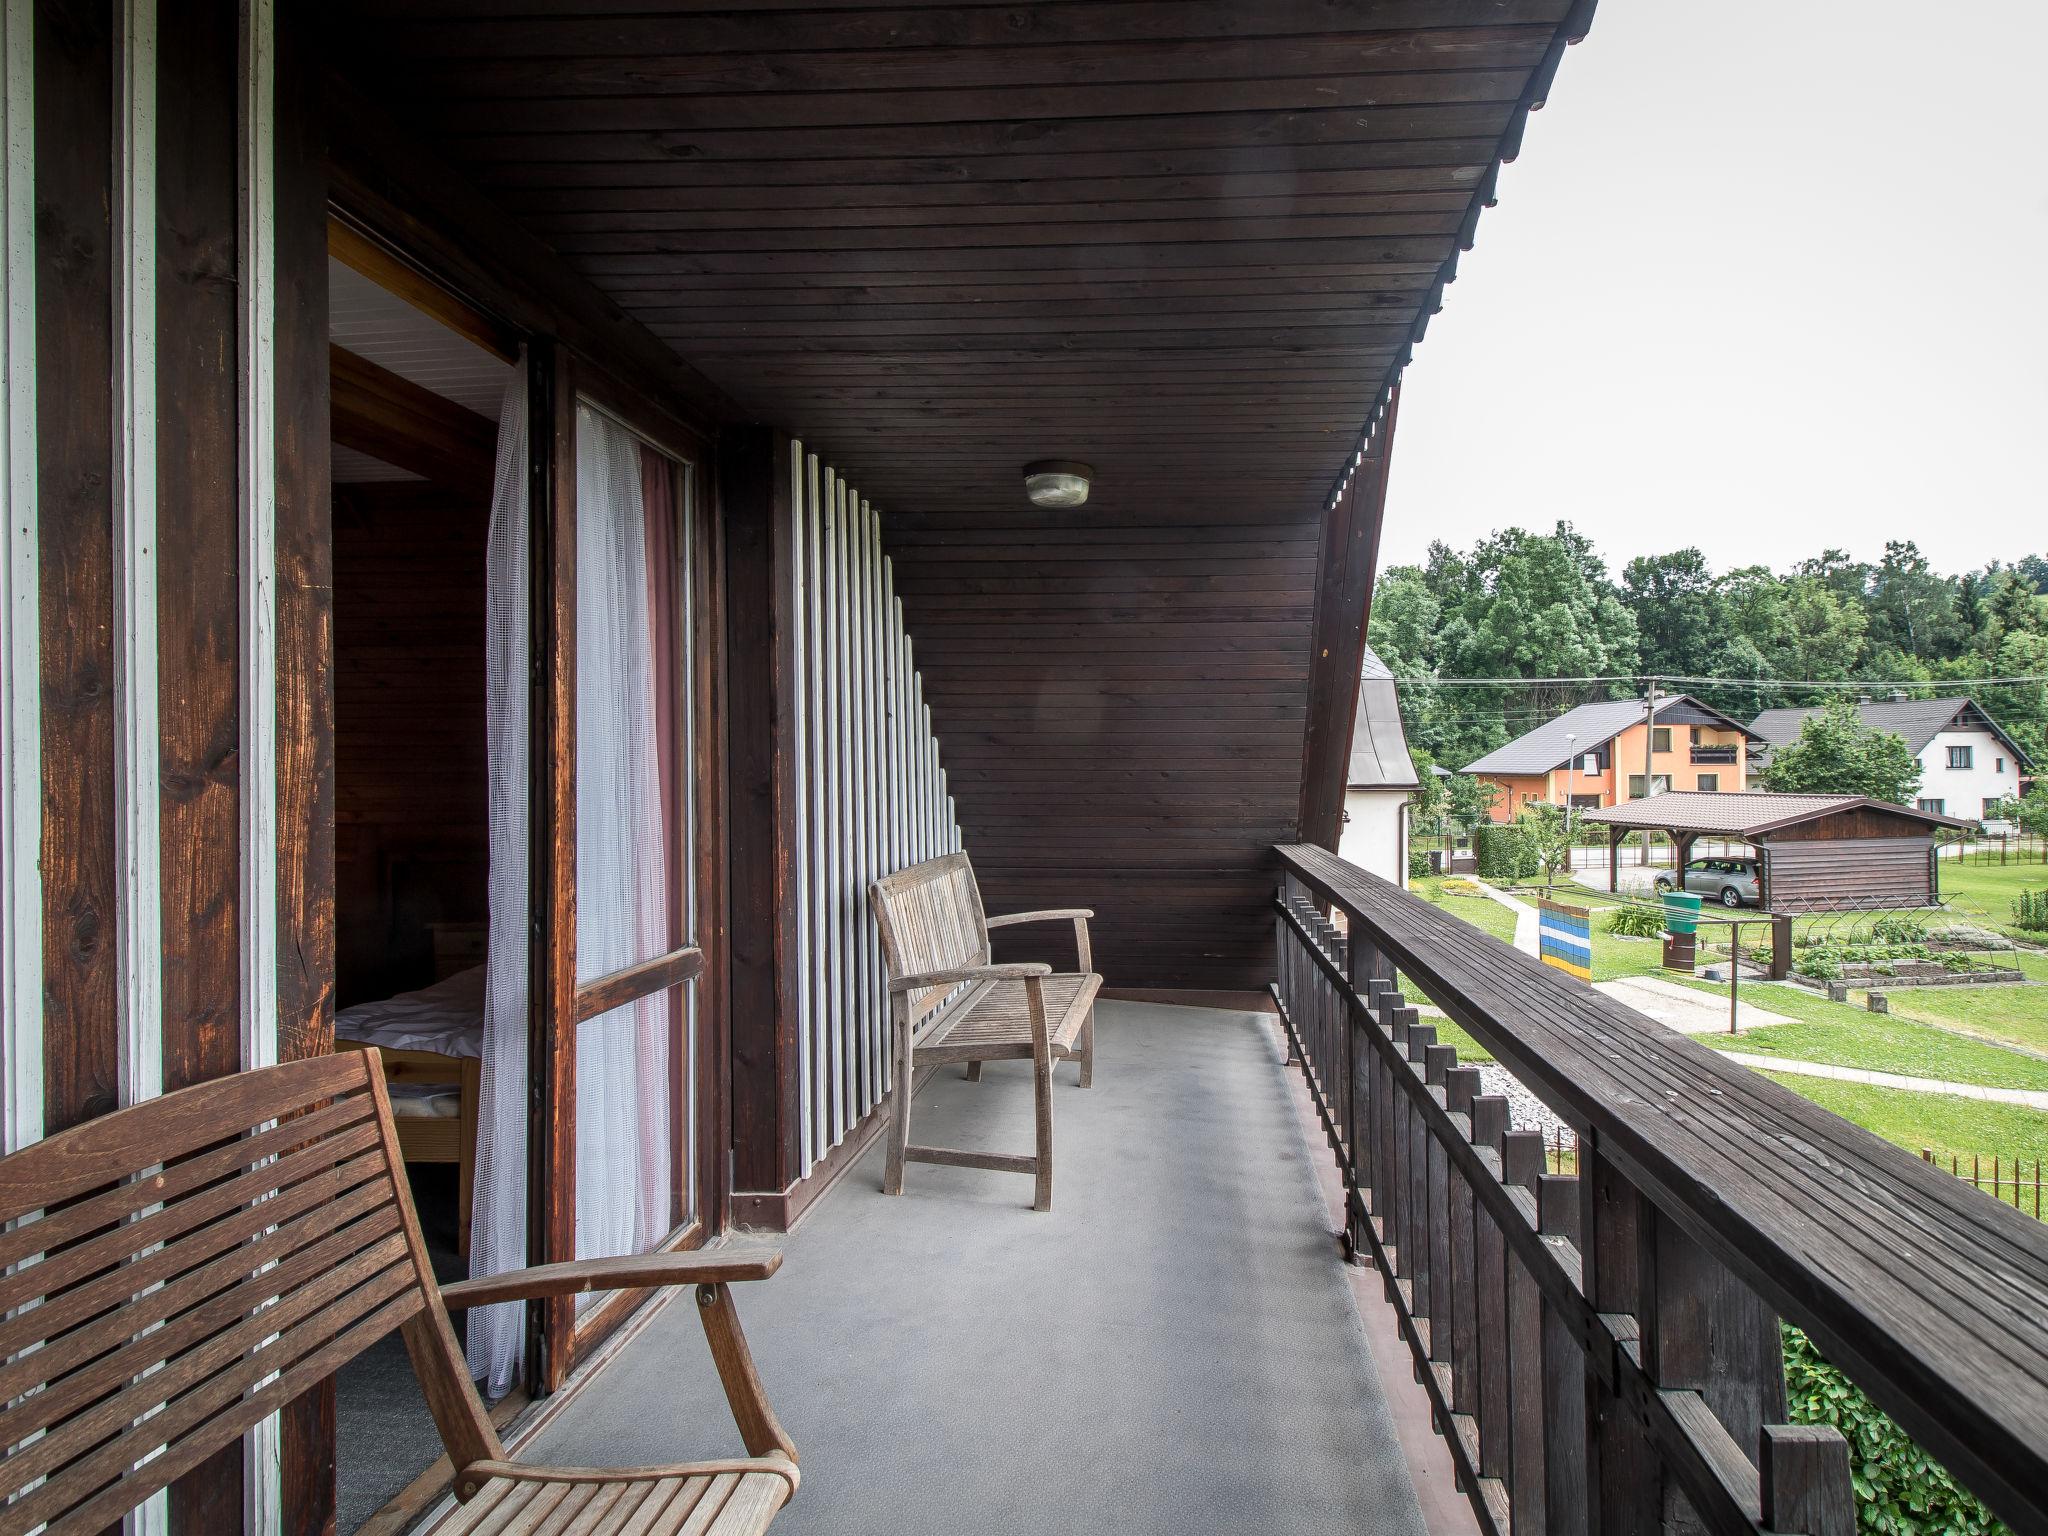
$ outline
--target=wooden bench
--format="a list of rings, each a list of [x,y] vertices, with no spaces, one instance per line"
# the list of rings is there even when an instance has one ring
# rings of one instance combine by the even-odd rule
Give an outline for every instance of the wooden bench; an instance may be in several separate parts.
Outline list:
[[[1092,971],[1087,909],[1058,909],[987,918],[968,857],[963,851],[926,861],[875,882],[869,890],[888,969],[895,1052],[895,1083],[884,1190],[900,1195],[905,1160],[1030,1173],[1036,1178],[1035,1210],[1050,1210],[1053,1174],[1051,1081],[1055,1062],[1077,1057],[1081,1087],[1091,1085],[1095,1047],[1093,1005],[1103,979]],[[1036,1155],[985,1153],[909,1144],[915,1066],[962,1062],[973,1080],[986,1060],[1031,1059],[1036,1111]],[[991,964],[990,929],[1055,919],[1073,921],[1080,969],[1058,975],[1044,963]]]
[[[400,1329],[453,1467],[459,1508],[436,1536],[522,1536],[539,1531],[735,1536],[764,1530],[799,1484],[794,1450],[765,1400],[728,1289],[730,1282],[766,1278],[779,1266],[776,1254],[672,1253],[558,1264],[437,1287],[402,1171],[392,1112],[376,1052],[319,1057],[209,1082],[91,1120],[0,1160],[0,1447],[0,1532],[98,1533],[395,1329]],[[748,1457],[621,1470],[530,1466],[509,1460],[470,1379],[447,1311],[508,1300],[690,1283]]]

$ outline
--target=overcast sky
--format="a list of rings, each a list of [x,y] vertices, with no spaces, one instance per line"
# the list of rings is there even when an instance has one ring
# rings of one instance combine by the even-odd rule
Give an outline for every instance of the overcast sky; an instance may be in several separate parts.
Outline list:
[[[2048,550],[2048,25],[2045,0],[1953,0],[1939,6],[1890,0],[1605,0],[1586,41],[1566,53],[1548,107],[1531,116],[1524,145],[1406,376],[1380,565],[1418,561],[1432,537],[1462,546],[1500,526],[1546,529],[1563,517],[1591,535],[1616,572],[1629,556],[1698,544],[1717,568],[1758,562],[1781,568],[1828,545],[1874,560],[1887,538],[1914,538],[1943,571]]]

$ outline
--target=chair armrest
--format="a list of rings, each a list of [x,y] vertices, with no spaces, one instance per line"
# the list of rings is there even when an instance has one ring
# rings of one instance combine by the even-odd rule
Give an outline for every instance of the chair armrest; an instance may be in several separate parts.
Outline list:
[[[710,1285],[766,1279],[778,1270],[782,1255],[773,1249],[730,1253],[683,1252],[614,1257],[550,1264],[452,1283],[439,1288],[442,1302],[451,1311],[508,1301],[581,1294],[589,1292],[691,1284]]]
[[[951,985],[961,982],[991,980],[1028,980],[1052,975],[1052,968],[1044,963],[1028,962],[1013,964],[997,964],[951,968],[914,974],[890,980],[889,989],[892,994],[926,987]]]
[[[1073,908],[1069,909],[1049,909],[985,918],[984,928],[992,929],[1031,922],[1057,920],[1084,920],[1093,918],[1095,914],[1092,909]]]

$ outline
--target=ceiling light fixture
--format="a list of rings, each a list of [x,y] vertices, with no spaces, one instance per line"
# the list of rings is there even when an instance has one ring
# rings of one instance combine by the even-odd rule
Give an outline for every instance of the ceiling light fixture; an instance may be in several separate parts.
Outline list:
[[[1033,505],[1044,508],[1071,508],[1081,506],[1087,501],[1093,470],[1090,465],[1076,461],[1047,459],[1028,463],[1022,468],[1027,496]]]

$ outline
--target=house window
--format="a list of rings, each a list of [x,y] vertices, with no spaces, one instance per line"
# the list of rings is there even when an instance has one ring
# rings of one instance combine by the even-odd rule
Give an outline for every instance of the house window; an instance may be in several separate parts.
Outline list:
[[[2000,774],[2005,773],[2005,759],[2001,756],[1995,759],[1995,771]]]
[[[1575,794],[1570,797],[1570,802],[1573,808],[1582,809],[1602,809],[1602,796],[1596,793],[1589,794]]]
[[[1973,765],[1973,747],[1969,745],[1949,745],[1947,749],[1947,766],[1951,769],[1970,769]]]
[[[1689,728],[1689,741],[1691,745],[1699,745],[1702,741],[1702,728],[1696,725]]]
[[[1696,788],[1701,791],[1718,791],[1718,773],[1702,773],[1697,776]]]
[[[1998,819],[2002,803],[2002,797],[1984,797],[1983,802],[1982,818],[1986,820]]]
[[[1916,800],[1917,808],[1921,811],[1939,815],[1945,814],[1945,800],[1941,798],[1931,798],[1923,797]]]
[[[1629,799],[1644,799],[1644,777],[1640,774],[1631,774],[1629,778]],[[1670,778],[1668,774],[1656,774],[1653,779],[1656,793],[1665,793],[1670,791]]]
[[[1589,753],[1582,756],[1581,771],[1588,774],[1598,774],[1601,770],[1597,754]]]
[[[1671,751],[1671,727],[1658,727],[1653,729],[1653,740],[1652,747],[1654,753],[1667,753]]]

